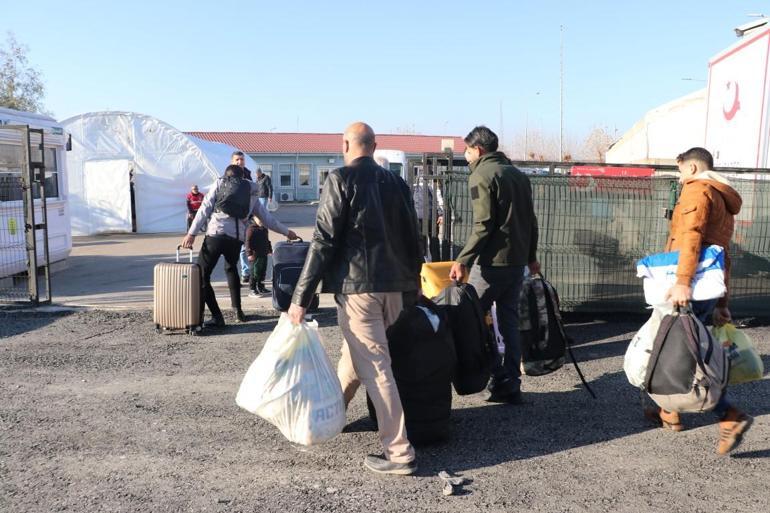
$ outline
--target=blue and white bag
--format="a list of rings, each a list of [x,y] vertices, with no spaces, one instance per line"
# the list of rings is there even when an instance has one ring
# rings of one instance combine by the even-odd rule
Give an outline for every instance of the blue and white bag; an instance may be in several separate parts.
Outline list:
[[[676,274],[679,256],[679,251],[649,255],[637,262],[637,276],[643,278],[643,284],[646,302],[653,306],[662,305],[666,303],[664,298],[666,293],[676,282]],[[724,296],[726,292],[724,277],[724,248],[717,245],[710,245],[702,250],[698,263],[695,276],[691,285],[692,289],[692,299],[696,301],[715,299]]]

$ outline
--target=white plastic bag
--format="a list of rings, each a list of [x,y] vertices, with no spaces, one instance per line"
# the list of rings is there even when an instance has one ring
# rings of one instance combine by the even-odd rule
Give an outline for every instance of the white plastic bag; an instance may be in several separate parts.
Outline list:
[[[304,445],[313,445],[329,440],[341,432],[345,424],[345,406],[340,383],[321,344],[316,321],[294,325],[284,312],[263,349],[246,373],[236,397],[236,403],[242,408],[261,417],[276,426],[289,441]]]
[[[279,204],[272,198],[270,198],[267,205],[267,208],[269,212],[276,212],[279,208]]]
[[[677,281],[676,273],[678,265],[679,251],[650,255],[637,262],[637,276],[643,278],[643,285],[646,301],[649,305],[658,306],[668,304],[664,296]],[[726,289],[724,281],[724,250],[721,246],[711,245],[702,250],[698,262],[695,275],[691,284],[692,288],[692,299],[697,301],[714,299],[724,296]]]
[[[646,377],[647,367],[651,354],[655,338],[662,319],[666,314],[663,310],[655,308],[652,312],[650,319],[643,325],[633,338],[630,343],[625,354],[623,367],[628,380],[630,384],[638,388],[642,387]]]

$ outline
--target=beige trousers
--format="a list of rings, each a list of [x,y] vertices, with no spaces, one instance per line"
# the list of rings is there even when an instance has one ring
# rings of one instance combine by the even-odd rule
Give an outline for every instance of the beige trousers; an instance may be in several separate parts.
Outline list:
[[[414,450],[407,438],[402,405],[391,367],[391,359],[385,330],[396,320],[402,309],[403,304],[402,293],[398,292],[387,293],[335,294],[338,312],[338,322],[344,337],[341,358],[338,365],[338,375],[341,383],[346,405],[351,401],[360,384],[364,384],[376,411],[380,439],[387,459],[399,463],[406,463],[414,460]]]

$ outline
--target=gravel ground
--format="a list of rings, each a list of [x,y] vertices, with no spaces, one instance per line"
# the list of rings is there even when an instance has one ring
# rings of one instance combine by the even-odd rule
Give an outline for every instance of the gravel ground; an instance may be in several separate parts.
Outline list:
[[[757,420],[744,443],[731,458],[715,456],[716,431],[710,415],[686,415],[687,430],[678,434],[651,428],[640,415],[638,393],[625,381],[621,359],[629,339],[644,319],[617,317],[607,321],[573,320],[568,329],[580,345],[575,349],[582,368],[599,397],[595,402],[582,390],[571,366],[545,377],[525,379],[526,404],[518,406],[486,404],[483,394],[454,398],[453,439],[444,445],[418,448],[419,474],[412,477],[376,476],[361,467],[364,455],[381,451],[367,414],[362,391],[352,403],[345,432],[326,444],[308,448],[291,445],[271,425],[239,409],[233,401],[241,378],[277,321],[273,312],[252,313],[250,321],[212,336],[164,335],[154,333],[150,313],[89,311],[54,313],[0,311],[0,512],[242,511],[293,512],[532,511],[555,512],[770,512],[767,478],[770,472],[770,379],[730,389],[735,403],[755,414]],[[318,317],[325,345],[333,362],[338,356],[341,337],[333,310],[324,310]],[[461,495],[445,497],[437,473],[444,469],[472,479]],[[770,354],[770,329],[763,327],[748,330],[762,354]]]

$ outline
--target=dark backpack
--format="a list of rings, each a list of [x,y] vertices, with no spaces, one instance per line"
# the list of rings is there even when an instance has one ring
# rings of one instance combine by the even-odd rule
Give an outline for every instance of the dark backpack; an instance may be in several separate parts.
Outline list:
[[[496,351],[493,344],[494,336],[487,322],[476,291],[472,284],[458,283],[444,289],[432,300],[446,312],[454,339],[457,356],[457,365],[453,382],[455,390],[460,396],[481,392],[487,386],[490,376],[491,366]]]
[[[249,213],[251,190],[250,184],[247,180],[233,176],[222,177],[222,181],[217,191],[215,206],[215,211],[224,213],[231,217],[238,219],[243,219],[247,217]]]
[[[662,408],[669,411],[684,412],[699,412],[712,410],[719,401],[728,381],[729,365],[724,347],[713,338],[708,330],[689,309],[689,308],[667,315],[662,319],[654,341],[645,379],[644,388],[655,402]]]
[[[566,358],[568,340],[563,327],[559,310],[557,293],[548,282],[538,275],[534,275],[523,281],[519,304],[519,327],[522,357],[522,369],[525,375],[538,376],[547,374],[555,371],[562,367]]]
[[[519,328],[522,357],[522,371],[528,376],[539,376],[553,372],[562,367],[568,353],[581,381],[591,396],[595,398],[595,395],[585,380],[578,366],[570,347],[574,342],[567,334],[560,314],[558,293],[554,287],[539,274],[529,275],[523,282],[519,303]]]

